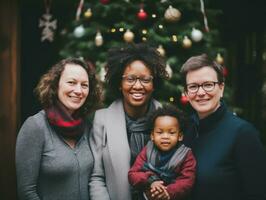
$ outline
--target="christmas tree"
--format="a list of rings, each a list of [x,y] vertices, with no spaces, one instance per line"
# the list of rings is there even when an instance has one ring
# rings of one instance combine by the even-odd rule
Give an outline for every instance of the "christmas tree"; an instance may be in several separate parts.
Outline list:
[[[61,36],[64,44],[61,49],[60,54],[63,57],[75,56],[81,57],[94,63],[97,69],[100,79],[104,82],[104,69],[106,58],[106,54],[109,48],[122,45],[125,43],[136,42],[134,43],[145,42],[157,48],[160,53],[165,56],[167,63],[167,69],[170,75],[170,79],[164,83],[164,89],[157,93],[157,99],[163,102],[171,102],[179,106],[187,103],[186,99],[182,94],[183,88],[180,81],[179,70],[183,63],[191,56],[206,53],[222,65],[225,53],[225,49],[220,46],[219,38],[219,32],[217,29],[217,21],[220,11],[208,8],[208,2],[201,0],[156,0],[94,0],[86,1],[80,0],[76,6],[76,15],[71,23],[70,22]],[[112,100],[107,91],[105,98],[107,104]],[[230,90],[227,88],[225,92],[225,98],[230,97]]]

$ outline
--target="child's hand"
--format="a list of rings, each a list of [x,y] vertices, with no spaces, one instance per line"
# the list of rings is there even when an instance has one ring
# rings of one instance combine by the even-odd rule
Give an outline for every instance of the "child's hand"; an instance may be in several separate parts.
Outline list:
[[[156,181],[151,184],[150,194],[151,193],[152,200],[169,200],[170,198],[170,197],[167,191],[165,186],[163,184],[165,183],[162,181]]]

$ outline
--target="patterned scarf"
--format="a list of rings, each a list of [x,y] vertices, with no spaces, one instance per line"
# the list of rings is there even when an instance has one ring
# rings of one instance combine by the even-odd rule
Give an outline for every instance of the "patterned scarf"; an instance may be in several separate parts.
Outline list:
[[[177,166],[181,165],[187,154],[190,149],[190,148],[186,147],[185,145],[181,144],[174,149],[174,151],[170,151],[168,156],[165,152],[162,156],[162,154],[153,143],[152,141],[149,141],[147,145],[147,151],[146,155],[147,157],[147,161],[148,162],[144,163],[143,170],[145,171],[150,170],[156,173],[157,174],[159,179],[164,181],[166,184],[170,184],[176,177],[179,174],[176,174],[175,170]],[[160,165],[162,164],[160,163],[163,159],[164,165]],[[164,159],[166,158],[167,160]]]
[[[135,120],[131,119],[126,113],[126,121],[127,133],[129,141],[131,153],[131,165],[134,163],[135,159],[142,149],[150,139],[150,133],[146,125],[148,117],[155,109],[155,105],[154,105],[151,100],[150,106],[149,104],[148,112],[142,117]]]
[[[84,121],[83,119],[79,117],[78,113],[74,113],[73,115],[70,114],[66,108],[61,102],[57,101],[55,105],[46,109],[45,110],[48,120],[50,124],[54,128],[56,132],[64,137],[69,138],[76,139],[80,138],[84,131]]]

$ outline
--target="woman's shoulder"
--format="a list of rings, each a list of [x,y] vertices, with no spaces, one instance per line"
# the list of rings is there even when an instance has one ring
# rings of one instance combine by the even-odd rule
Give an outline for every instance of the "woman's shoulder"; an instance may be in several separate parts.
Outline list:
[[[45,114],[44,110],[42,110],[38,112],[37,113],[26,118],[25,122],[22,124],[34,124],[34,123],[38,124],[42,123],[45,119]]]
[[[123,104],[121,99],[118,99],[114,101],[107,107],[96,110],[95,115],[95,117],[100,117],[98,116],[102,117],[102,115],[105,115],[107,113],[115,113],[123,111]]]
[[[232,125],[239,127],[244,127],[255,128],[250,122],[242,118],[235,113],[228,111],[226,115],[226,120],[231,122]]]
[[[23,135],[23,137],[27,136],[30,137],[34,137],[42,135],[43,138],[42,130],[41,132],[40,130],[46,129],[43,127],[47,127],[46,123],[45,112],[42,110],[37,113],[33,115],[28,117],[22,125],[21,127],[18,135],[19,137]]]
[[[231,112],[228,112],[226,116],[227,116],[225,120],[227,125],[226,126],[232,130],[231,133],[233,132],[240,137],[244,137],[242,136],[249,137],[255,137],[259,136],[259,132],[258,131],[254,125],[248,121],[240,117],[236,114]]]

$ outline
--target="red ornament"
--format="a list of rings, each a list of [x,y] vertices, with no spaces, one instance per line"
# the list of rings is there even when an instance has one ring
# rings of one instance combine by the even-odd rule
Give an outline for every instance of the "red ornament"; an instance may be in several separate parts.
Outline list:
[[[223,67],[223,75],[226,77],[228,74],[228,70],[224,65]]]
[[[138,19],[142,21],[146,20],[148,16],[146,12],[142,9],[141,8],[137,15]]]
[[[111,1],[109,0],[101,0],[99,1],[103,4],[107,4]]]
[[[181,104],[186,105],[189,101],[186,95],[182,93],[182,96],[181,94],[180,100]]]

